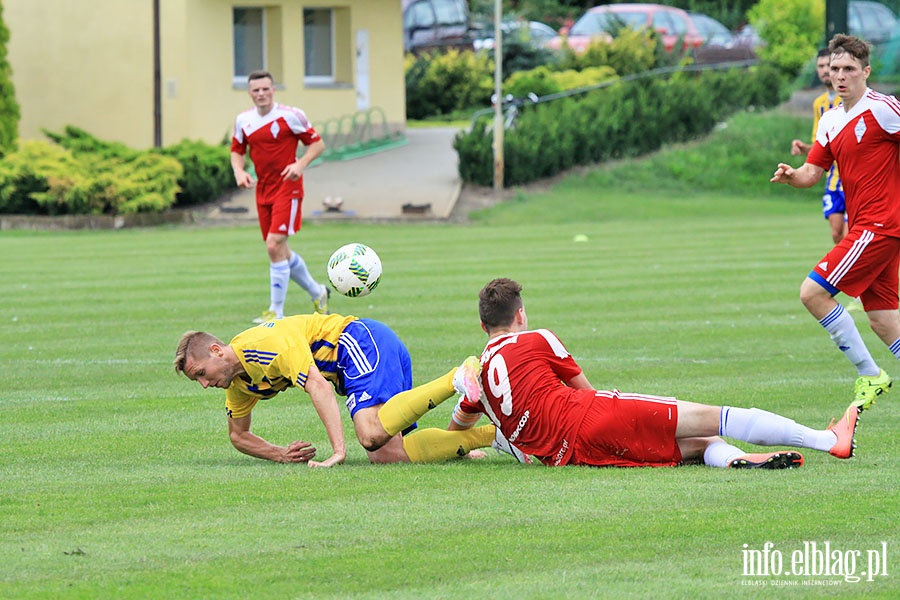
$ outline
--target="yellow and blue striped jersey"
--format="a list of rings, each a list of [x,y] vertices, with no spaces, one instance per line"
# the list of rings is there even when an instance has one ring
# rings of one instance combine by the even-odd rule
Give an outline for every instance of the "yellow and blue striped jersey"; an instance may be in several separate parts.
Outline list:
[[[226,411],[231,418],[239,418],[248,415],[259,400],[269,398],[292,386],[305,388],[310,366],[315,364],[322,375],[340,390],[343,385],[337,369],[337,355],[338,341],[346,325],[356,320],[355,316],[310,314],[292,316],[264,323],[243,332],[234,337],[230,344],[247,374],[235,378],[226,391]]]
[[[819,121],[823,114],[834,107],[841,105],[841,98],[832,92],[826,91],[815,99],[813,103],[814,119],[812,133],[812,139],[814,144],[815,142]],[[841,191],[843,190],[838,171],[837,163],[833,163],[826,176],[826,180],[825,187],[826,191]]]

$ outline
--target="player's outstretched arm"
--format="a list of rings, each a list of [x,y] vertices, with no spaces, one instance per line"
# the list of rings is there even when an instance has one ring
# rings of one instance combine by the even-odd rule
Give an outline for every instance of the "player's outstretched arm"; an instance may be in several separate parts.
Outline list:
[[[295,462],[307,462],[315,456],[316,449],[308,442],[294,442],[287,448],[273,445],[250,431],[251,415],[238,418],[228,418],[228,424],[229,436],[233,446],[240,452],[258,458],[282,463]]]
[[[309,467],[329,467],[343,463],[346,458],[346,448],[344,434],[339,410],[332,386],[321,374],[314,365],[309,368],[305,389],[309,395],[316,410],[325,428],[331,444],[333,453],[331,457],[323,461],[313,461],[309,462]]]
[[[786,184],[798,188],[808,188],[818,183],[824,173],[823,169],[810,163],[806,163],[796,169],[785,163],[780,163],[769,182]]]

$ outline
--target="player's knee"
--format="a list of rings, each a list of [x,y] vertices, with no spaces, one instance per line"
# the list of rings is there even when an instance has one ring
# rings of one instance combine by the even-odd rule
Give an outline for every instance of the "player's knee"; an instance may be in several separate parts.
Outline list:
[[[379,450],[382,447],[391,439],[385,432],[380,432],[373,430],[365,429],[367,430],[357,431],[357,436],[360,443],[367,451],[372,452]]]
[[[827,291],[822,288],[818,283],[807,277],[800,286],[799,295],[800,299],[803,305],[809,309],[817,304],[830,297]]]

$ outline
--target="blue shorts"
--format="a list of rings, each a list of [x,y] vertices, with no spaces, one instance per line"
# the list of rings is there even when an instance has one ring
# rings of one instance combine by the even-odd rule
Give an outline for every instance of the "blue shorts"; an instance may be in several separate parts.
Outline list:
[[[342,392],[346,397],[346,405],[352,418],[359,409],[382,405],[395,395],[412,388],[412,372],[411,359],[406,347],[394,332],[384,324],[370,319],[360,319],[347,324],[338,340],[337,367],[343,378]]]
[[[838,213],[846,213],[844,192],[840,190],[830,191],[826,190],[822,197],[822,201],[824,218],[828,219],[830,215]]]

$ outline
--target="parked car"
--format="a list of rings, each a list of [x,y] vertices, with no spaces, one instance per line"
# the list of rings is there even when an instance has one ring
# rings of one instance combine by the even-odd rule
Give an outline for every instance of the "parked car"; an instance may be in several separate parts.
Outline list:
[[[751,40],[737,36],[723,24],[710,16],[700,13],[689,13],[690,18],[703,39],[703,43],[694,50],[696,63],[705,64],[734,61],[752,60],[756,57]]]
[[[537,47],[544,47],[552,39],[558,35],[555,29],[539,21],[508,21],[501,24],[504,41],[511,38],[524,40]],[[474,41],[475,50],[494,48],[494,30],[492,25],[481,31]]]
[[[681,50],[688,50],[700,46],[703,40],[686,11],[677,8],[655,4],[641,4],[625,3],[598,6],[590,9],[566,32],[550,41],[548,46],[557,49],[562,48],[564,44],[577,51],[584,51],[592,41],[601,40],[611,41],[613,33],[623,25],[636,29],[651,28],[661,36],[666,51],[672,52],[681,39]]]
[[[861,38],[873,44],[878,44],[888,41],[893,33],[900,25],[896,16],[891,9],[880,3],[867,0],[849,0],[848,5],[847,23],[850,34]]]
[[[466,0],[402,0],[404,44],[404,51],[415,52],[438,47],[471,48],[473,38],[470,23],[470,15]]]

